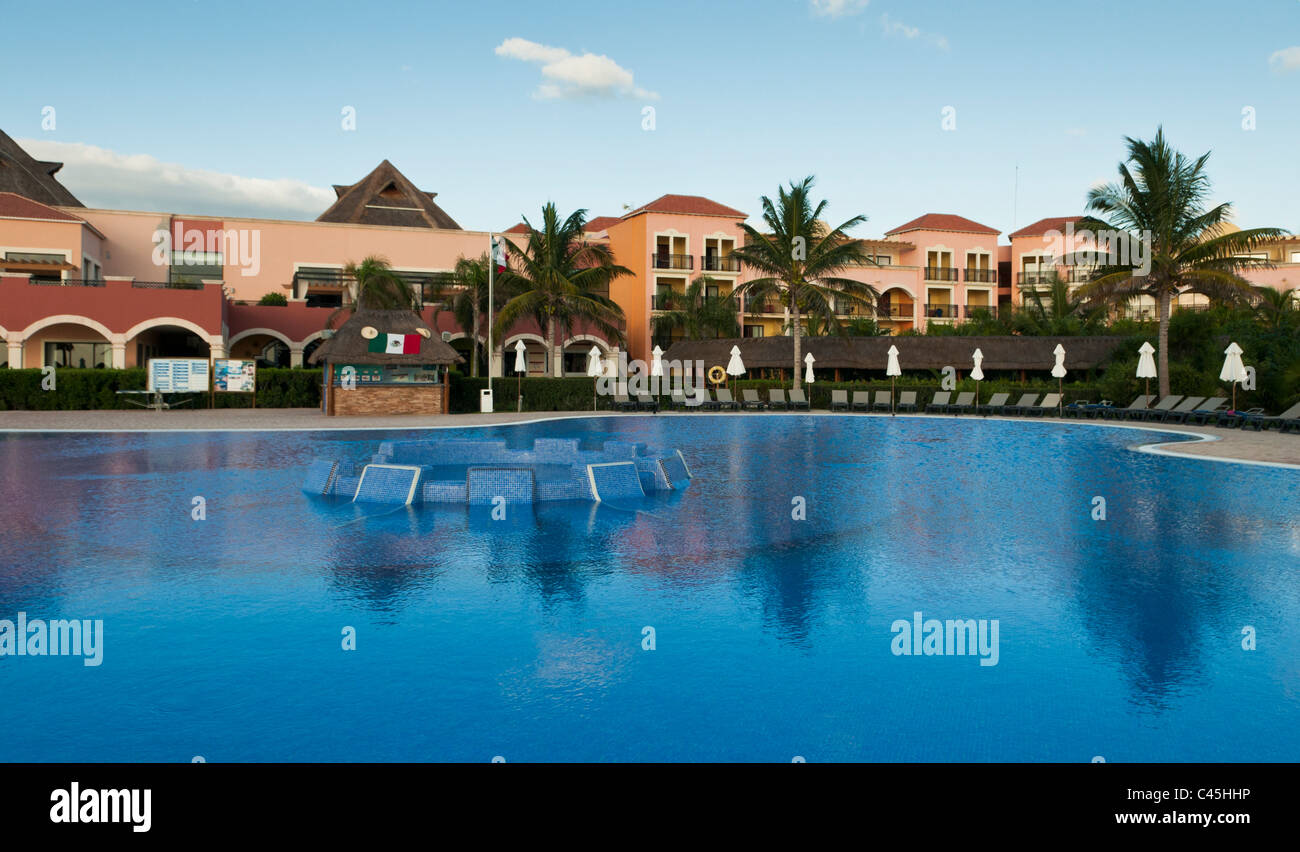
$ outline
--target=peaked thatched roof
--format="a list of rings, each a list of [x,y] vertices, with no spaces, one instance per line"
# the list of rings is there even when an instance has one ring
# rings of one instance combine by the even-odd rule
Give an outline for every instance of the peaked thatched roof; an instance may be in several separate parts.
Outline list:
[[[1123,341],[1122,337],[1034,337],[1009,335],[997,336],[809,337],[802,338],[802,352],[814,354],[814,370],[840,368],[885,371],[890,346],[898,346],[901,370],[940,369],[949,365],[963,371],[971,369],[973,351],[978,347],[984,355],[983,370],[1011,370],[1050,371],[1055,362],[1053,351],[1059,342],[1066,350],[1065,364],[1068,370],[1085,370],[1106,362]],[[675,342],[664,355],[665,360],[704,361],[706,368],[715,364],[726,365],[732,346],[739,346],[746,369],[791,369],[793,358],[793,338],[788,336]]]
[[[0,130],[0,191],[10,192],[47,205],[83,207],[85,206],[53,176],[62,168],[63,163],[35,160],[8,135]]]
[[[317,221],[326,222],[461,230],[460,226],[432,200],[437,194],[420,190],[386,159],[360,182],[348,186],[334,185],[338,197],[332,206],[319,216]]]
[[[408,310],[385,310],[363,309],[355,312],[332,336],[319,346],[309,359],[312,364],[320,364],[325,362],[403,366],[434,365],[452,365],[463,360],[456,350],[442,340],[440,334],[428,326],[418,314]],[[418,354],[398,354],[376,353],[368,351],[371,339],[363,336],[362,331],[367,327],[372,328],[381,336],[389,334],[419,334],[422,329],[428,333],[428,337],[421,337],[421,348]]]

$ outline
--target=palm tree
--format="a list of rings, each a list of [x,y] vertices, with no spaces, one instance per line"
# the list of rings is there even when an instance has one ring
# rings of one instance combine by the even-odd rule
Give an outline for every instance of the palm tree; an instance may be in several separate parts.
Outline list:
[[[1239,272],[1270,267],[1267,259],[1245,256],[1263,240],[1286,233],[1274,227],[1229,232],[1227,227],[1232,205],[1225,203],[1206,209],[1211,184],[1205,170],[1208,152],[1193,160],[1169,146],[1160,127],[1151,142],[1125,137],[1129,158],[1118,166],[1120,181],[1092,189],[1087,195],[1087,208],[1105,218],[1086,216],[1075,227],[1116,232],[1133,246],[1150,239],[1150,268],[1143,274],[1130,265],[1103,265],[1081,290],[1082,296],[1110,303],[1124,303],[1138,295],[1152,296],[1158,305],[1158,351],[1159,393],[1169,396],[1168,337],[1171,302],[1180,292],[1190,291],[1228,302],[1250,299],[1252,288]]]
[[[452,284],[454,291],[448,294],[446,308],[454,314],[457,324],[472,341],[471,377],[479,376],[479,357],[480,345],[479,336],[482,318],[488,311],[489,281],[488,255],[484,253],[477,258],[459,257],[452,273]]]
[[[709,288],[718,285],[716,279],[702,274],[688,285],[683,295],[674,294],[667,303],[671,307],[652,318],[652,329],[655,337],[668,337],[675,331],[681,331],[684,338],[690,340],[737,337],[740,333],[737,302],[734,294],[720,295],[709,295]]]
[[[780,188],[776,204],[766,196],[761,197],[761,206],[768,233],[762,233],[744,222],[740,225],[747,237],[746,243],[732,254],[761,275],[737,288],[748,299],[758,299],[780,291],[790,311],[790,325],[794,341],[793,388],[801,388],[801,310],[824,314],[836,312],[830,305],[868,305],[879,295],[870,284],[839,276],[844,270],[858,266],[875,266],[874,258],[863,250],[859,242],[848,237],[846,231],[865,222],[866,216],[857,215],[832,230],[821,219],[829,202],[822,200],[814,204],[809,195],[815,179],[810,175],[802,181]]]
[[[536,319],[546,335],[548,375],[555,369],[556,332],[568,330],[578,320],[590,323],[612,340],[623,341],[624,312],[608,295],[610,282],[632,272],[616,263],[608,246],[588,243],[584,238],[587,211],[581,208],[562,220],[553,202],[543,206],[542,228],[534,228],[525,216],[523,221],[529,232],[525,250],[507,238],[506,242],[511,252],[511,266],[501,276],[503,284],[518,293],[502,307],[494,326],[498,340],[514,323],[531,318]]]
[[[1013,317],[1012,326],[1016,333],[1038,336],[1074,336],[1098,331],[1104,323],[1107,307],[1105,303],[1080,295],[1080,290],[1071,290],[1069,283],[1053,271],[1042,283],[1047,287],[1025,287],[1022,292],[1022,306]]]
[[[344,276],[350,279],[343,305],[332,313],[326,323],[326,328],[332,328],[336,320],[344,314],[363,308],[383,310],[398,310],[407,309],[418,312],[420,305],[420,295],[410,283],[393,271],[387,259],[372,254],[359,263],[349,262],[344,269]]]
[[[1269,287],[1258,287],[1256,291],[1257,301],[1253,308],[1254,316],[1261,325],[1273,332],[1300,322],[1300,290],[1294,289],[1279,290]]]

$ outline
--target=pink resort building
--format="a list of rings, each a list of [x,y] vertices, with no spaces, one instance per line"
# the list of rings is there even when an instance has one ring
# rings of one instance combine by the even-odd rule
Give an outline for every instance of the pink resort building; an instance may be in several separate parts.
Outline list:
[[[345,301],[347,263],[381,255],[428,299],[423,318],[468,359],[472,341],[450,312],[435,309],[433,293],[444,292],[457,259],[488,252],[490,232],[465,229],[435,202],[436,193],[419,189],[387,160],[354,184],[335,186],[336,200],[312,222],[87,208],[55,179],[62,164],[36,160],[0,131],[0,367],[131,367],[155,356],[245,357],[270,365],[300,366],[322,340],[329,318]],[[880,239],[861,238],[876,263],[848,274],[873,285],[881,297],[865,314],[890,333],[954,323],[1021,305],[1027,288],[1044,287],[1057,274],[1075,287],[1087,279],[1087,267],[1069,264],[1080,245],[1067,234],[1076,217],[1048,217],[1008,234],[1004,244],[998,229],[951,213],[927,213],[885,232]],[[625,311],[627,357],[648,360],[655,344],[667,349],[677,335],[653,335],[652,320],[703,274],[716,294],[728,293],[750,275],[731,254],[742,243],[745,210],[696,195],[667,194],[620,216],[596,216],[588,223],[587,238],[606,243],[631,275],[613,282],[609,296]],[[583,376],[592,346],[612,361],[621,347],[593,328],[565,329],[555,371]],[[532,322],[512,328],[496,344],[493,373],[512,375],[514,357],[499,354],[524,341],[529,375],[546,373],[543,331]],[[1257,284],[1283,289],[1300,286],[1300,237],[1289,236],[1260,249],[1275,267],[1252,275]],[[789,333],[784,305],[740,303],[739,323],[746,338]],[[518,242],[526,235],[522,223],[502,232]],[[284,296],[285,305],[258,304],[268,293]],[[1132,305],[1134,316],[1153,315],[1154,305]],[[1191,295],[1180,298],[1180,308],[1197,305]],[[845,305],[841,317],[854,320],[854,307]]]

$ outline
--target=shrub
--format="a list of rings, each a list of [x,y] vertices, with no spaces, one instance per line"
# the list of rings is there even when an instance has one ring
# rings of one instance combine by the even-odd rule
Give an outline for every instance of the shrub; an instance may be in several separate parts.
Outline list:
[[[507,377],[492,379],[495,411],[515,411],[520,386],[522,387],[523,411],[574,411],[591,410],[595,394],[595,379],[587,377],[536,377],[519,379]],[[454,371],[450,375],[450,391],[449,409],[451,413],[470,413],[479,411],[480,391],[488,386],[488,379],[484,377],[471,378]]]
[[[287,306],[288,302],[286,297],[283,293],[275,292],[270,292],[263,295],[258,302],[259,305],[268,306]]]
[[[140,397],[119,395],[117,390],[143,390],[146,386],[146,369],[137,367],[125,369],[94,369],[58,368],[55,373],[55,391],[42,390],[42,369],[0,369],[0,410],[86,410],[135,408],[128,400],[142,401]],[[320,407],[321,369],[262,368],[257,373],[257,406],[267,408]],[[252,408],[253,398],[247,394],[191,394],[192,401],[185,407]]]

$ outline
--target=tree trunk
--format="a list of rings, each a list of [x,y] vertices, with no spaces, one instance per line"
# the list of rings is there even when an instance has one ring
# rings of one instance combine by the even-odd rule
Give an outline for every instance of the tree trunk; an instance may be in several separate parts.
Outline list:
[[[479,363],[478,359],[479,347],[479,338],[478,334],[480,319],[479,310],[476,302],[472,312],[472,330],[471,328],[472,347],[471,376],[477,378],[478,374]]]
[[[1162,290],[1159,299],[1158,363],[1159,383],[1159,393],[1162,398],[1167,397],[1171,394],[1170,387],[1170,378],[1168,370],[1168,337],[1171,301],[1171,292],[1167,288]]]
[[[793,377],[793,389],[797,390],[801,389],[801,377],[800,368],[802,333],[800,321],[800,317],[795,290],[792,287],[790,300],[793,329],[794,368]]]
[[[555,321],[554,317],[549,317],[547,324],[547,334],[546,347],[548,364],[545,375],[556,377],[558,374],[555,361]]]

